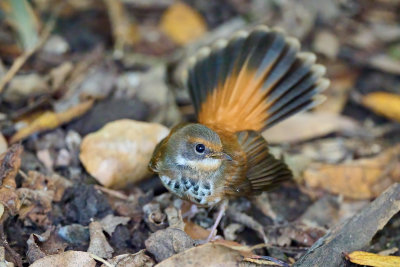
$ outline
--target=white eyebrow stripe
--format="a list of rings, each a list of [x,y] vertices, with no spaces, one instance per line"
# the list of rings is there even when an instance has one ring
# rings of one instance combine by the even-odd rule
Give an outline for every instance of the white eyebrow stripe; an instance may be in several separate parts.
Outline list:
[[[204,171],[209,171],[214,170],[220,167],[222,163],[222,160],[220,159],[207,158],[200,160],[187,160],[180,155],[176,157],[176,161],[178,165],[189,166],[194,169]]]

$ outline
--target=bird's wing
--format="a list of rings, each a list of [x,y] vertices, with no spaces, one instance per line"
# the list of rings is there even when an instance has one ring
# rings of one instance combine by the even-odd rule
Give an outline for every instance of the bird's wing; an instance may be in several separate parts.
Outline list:
[[[236,132],[239,144],[245,153],[246,155],[247,170],[246,175],[247,180],[243,181],[243,185],[251,188],[245,188],[244,192],[249,190],[258,192],[268,190],[283,182],[292,178],[292,174],[285,163],[271,155],[268,149],[268,144],[260,134],[254,131],[242,131],[237,133]],[[235,188],[240,188],[241,185],[236,185]]]
[[[184,73],[183,78],[189,90],[199,122],[214,128],[224,129],[233,132],[248,130],[260,131],[269,127],[297,112],[311,108],[323,101],[324,97],[318,94],[329,86],[329,80],[322,78],[326,69],[321,65],[315,64],[316,57],[313,53],[299,52],[300,46],[297,39],[288,37],[278,30],[271,30],[265,26],[259,26],[249,32],[243,31],[238,32],[230,40],[218,40],[214,45],[200,49],[198,53],[188,60],[188,67]]]

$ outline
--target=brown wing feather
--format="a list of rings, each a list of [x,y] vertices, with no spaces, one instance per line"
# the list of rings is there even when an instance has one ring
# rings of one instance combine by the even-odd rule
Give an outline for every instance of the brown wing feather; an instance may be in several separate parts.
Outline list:
[[[184,76],[200,123],[207,125],[214,129],[222,129],[232,132],[251,130],[259,131],[267,128],[287,117],[297,112],[311,108],[321,102],[323,98],[319,93],[327,87],[330,83],[323,77],[325,70],[323,66],[315,64],[315,56],[310,53],[299,53],[300,45],[296,39],[287,37],[278,30],[270,30],[265,26],[260,26],[249,32],[241,31],[228,40],[220,40],[210,47],[201,48],[197,54],[189,60],[189,66]]]

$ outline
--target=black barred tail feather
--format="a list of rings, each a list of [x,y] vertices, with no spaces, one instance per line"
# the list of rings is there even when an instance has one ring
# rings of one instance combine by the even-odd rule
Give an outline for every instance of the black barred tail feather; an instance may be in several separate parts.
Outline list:
[[[229,40],[219,40],[214,45],[200,49],[198,53],[190,59],[185,78],[196,112],[199,122],[215,129],[222,129],[233,132],[247,130],[262,131],[298,112],[312,108],[322,102],[325,98],[319,93],[329,86],[329,81],[323,77],[325,70],[323,66],[315,63],[316,59],[314,54],[306,52],[300,52],[300,45],[297,39],[285,36],[281,31],[272,30],[265,26],[259,26],[250,32],[240,31]]]

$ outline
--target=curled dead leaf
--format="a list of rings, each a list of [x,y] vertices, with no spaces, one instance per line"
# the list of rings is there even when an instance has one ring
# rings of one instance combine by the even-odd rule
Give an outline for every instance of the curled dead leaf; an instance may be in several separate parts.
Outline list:
[[[102,226],[100,222],[98,222],[94,221],[89,224],[90,238],[90,242],[88,250],[88,252],[93,254],[101,258],[104,258],[108,259],[112,257],[112,253],[114,252],[114,249],[109,245],[103,232]]]
[[[364,265],[376,267],[396,267],[400,266],[400,257],[398,256],[385,256],[377,254],[361,251],[355,251],[345,256],[347,259],[353,263],[359,264],[360,265]]]
[[[151,267],[155,265],[154,260],[149,257],[149,256],[145,254],[145,250],[140,250],[140,251],[134,254],[124,254],[116,256],[108,261],[109,263],[114,265],[116,267]],[[100,267],[106,267],[105,263]]]
[[[309,166],[304,173],[304,178],[308,186],[322,188],[332,193],[339,194],[349,198],[358,199],[367,199],[376,197],[393,183],[400,181],[400,166],[399,162],[400,152],[400,145],[386,150],[376,157],[356,160],[340,164],[332,164],[314,163]]]
[[[82,115],[88,111],[93,105],[94,101],[92,100],[88,100],[81,103],[65,111],[60,113],[56,113],[52,111],[46,111],[36,118],[25,127],[21,129],[10,138],[10,143],[14,143],[27,137],[35,133],[53,129],[78,117]]]
[[[400,122],[400,95],[383,92],[375,92],[367,95],[362,98],[362,104],[375,112],[395,121]]]
[[[137,182],[145,178],[149,177],[150,173],[147,167],[154,149],[157,143],[168,134],[169,130],[165,127],[159,124],[142,122],[124,119],[109,123],[97,132],[87,135],[83,140],[81,144],[81,152],[79,157],[87,171],[103,185],[107,187],[122,187],[129,183]]]
[[[16,191],[16,185],[15,178],[17,174],[21,164],[21,156],[23,149],[20,144],[16,144],[11,146],[7,151],[0,156],[0,203],[6,207],[8,212],[13,215],[17,213],[20,207],[20,200]]]
[[[160,28],[175,42],[180,45],[186,44],[198,38],[204,34],[207,30],[206,22],[200,14],[195,10],[189,6],[181,2],[177,2],[169,7],[163,15],[161,19],[161,23]]]

